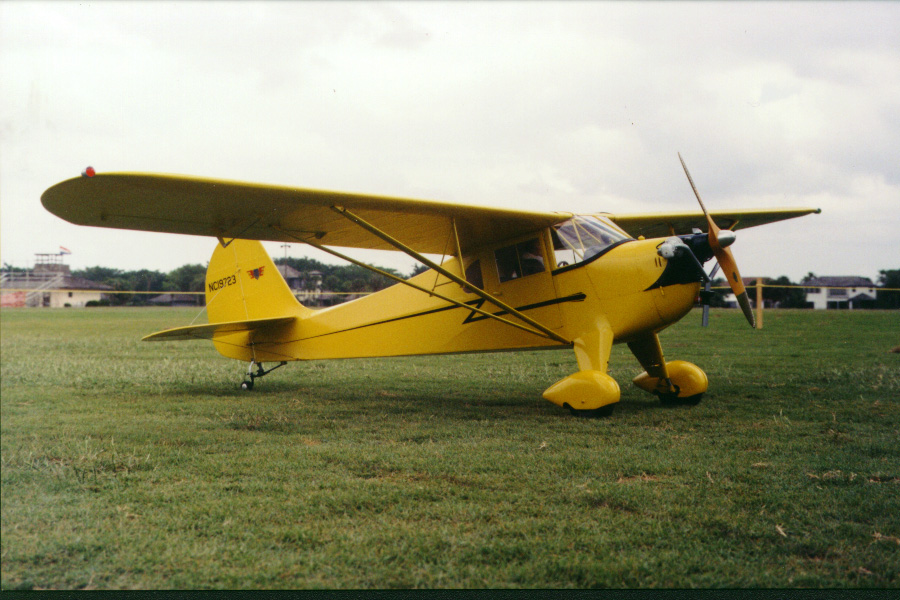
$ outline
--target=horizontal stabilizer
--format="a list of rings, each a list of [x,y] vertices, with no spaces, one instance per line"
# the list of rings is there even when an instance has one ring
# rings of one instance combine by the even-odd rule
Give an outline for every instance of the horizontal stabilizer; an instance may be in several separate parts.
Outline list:
[[[142,338],[142,341],[170,341],[204,339],[213,340],[219,337],[242,332],[247,332],[282,325],[287,325],[293,322],[296,318],[294,316],[226,322],[173,328],[154,333]]]

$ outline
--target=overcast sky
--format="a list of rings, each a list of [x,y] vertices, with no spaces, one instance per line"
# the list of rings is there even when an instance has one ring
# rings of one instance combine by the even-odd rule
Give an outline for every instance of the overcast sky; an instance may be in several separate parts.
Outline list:
[[[39,202],[42,191],[92,165],[100,172],[127,171],[173,173],[504,207],[583,212],[691,211],[698,207],[676,156],[680,150],[709,209],[818,206],[824,213],[740,232],[733,251],[744,276],[861,275],[876,278],[880,269],[900,268],[900,2],[813,3],[413,2],[390,3],[236,2],[24,2],[0,1],[0,212],[2,261],[30,267],[35,253],[70,248],[72,268],[94,266],[167,271],[186,263],[206,263],[216,242],[208,238],[78,227],[47,213]],[[408,272],[415,263],[401,254],[355,252],[357,257]],[[323,256],[293,243],[289,255]],[[285,249],[271,242],[269,251],[281,257]]]

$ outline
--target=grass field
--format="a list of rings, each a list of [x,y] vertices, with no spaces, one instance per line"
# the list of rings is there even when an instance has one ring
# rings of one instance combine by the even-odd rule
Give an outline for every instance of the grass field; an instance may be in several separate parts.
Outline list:
[[[622,402],[608,419],[579,419],[540,398],[545,387],[577,369],[570,351],[293,363],[258,381],[252,393],[237,389],[246,366],[217,356],[210,343],[139,343],[142,334],[190,321],[195,312],[176,309],[11,310],[2,311],[2,589],[59,588],[770,587],[900,587],[900,353],[900,315],[896,312],[769,311],[762,331],[749,330],[739,311],[713,311],[710,329],[701,329],[696,312],[660,336],[668,358],[694,361],[709,374],[710,389],[700,406],[667,408],[629,383],[640,368],[624,346],[614,348],[611,373],[622,385]]]

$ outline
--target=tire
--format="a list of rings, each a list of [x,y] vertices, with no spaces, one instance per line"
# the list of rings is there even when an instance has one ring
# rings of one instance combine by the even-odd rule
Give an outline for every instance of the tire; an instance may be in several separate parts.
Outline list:
[[[697,394],[693,396],[682,398],[678,397],[677,393],[675,394],[659,394],[659,397],[662,404],[666,406],[695,406],[699,404],[704,394]]]
[[[566,404],[566,406],[573,416],[581,418],[602,418],[610,416],[614,412],[615,404],[610,404],[596,409],[584,410],[573,409],[570,405]]]

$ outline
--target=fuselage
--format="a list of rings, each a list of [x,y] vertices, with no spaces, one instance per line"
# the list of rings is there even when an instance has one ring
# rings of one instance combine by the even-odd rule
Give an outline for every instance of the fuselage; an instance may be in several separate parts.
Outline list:
[[[444,268],[465,278],[496,298],[573,342],[602,329],[612,332],[615,344],[660,330],[682,318],[692,308],[701,284],[683,276],[664,286],[674,267],[656,251],[662,239],[634,240],[622,232],[595,247],[582,247],[580,253],[565,247],[565,236],[583,238],[587,234],[575,227],[571,231],[550,229],[464,255],[465,270],[454,257],[442,264]],[[300,313],[293,326],[270,337],[259,331],[253,341],[256,361],[300,360],[496,351],[564,347],[559,342],[522,330],[399,283],[374,294],[332,307]],[[517,322],[517,318],[432,270],[417,275],[412,282],[458,301]],[[217,343],[222,353],[238,359],[226,347]],[[616,227],[606,221],[603,226]]]

